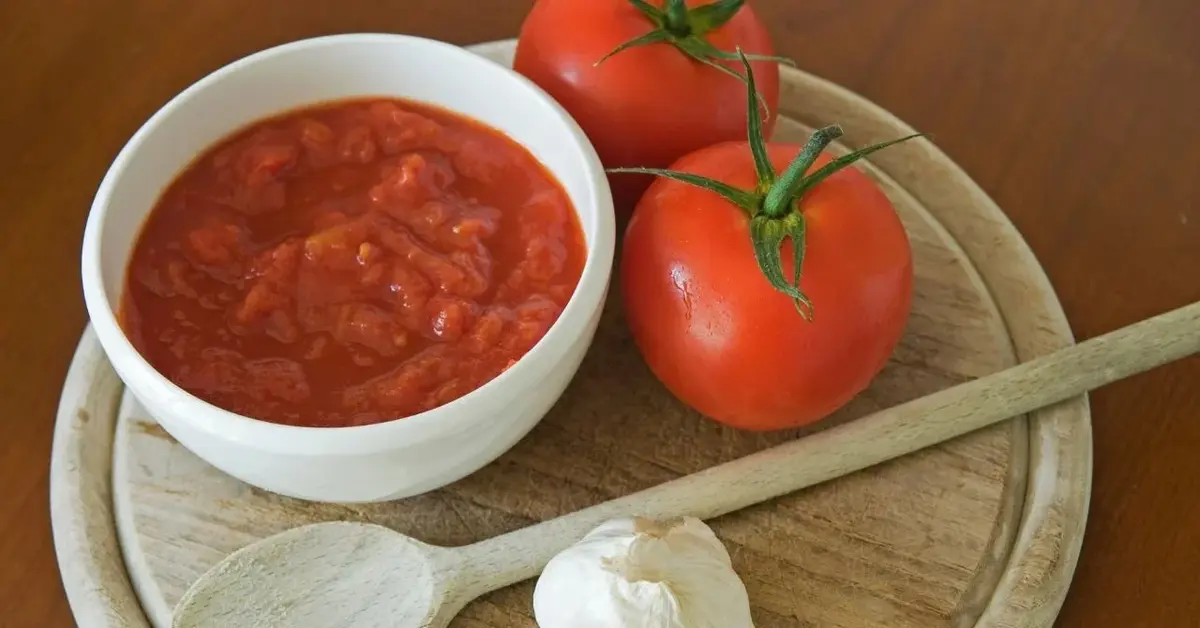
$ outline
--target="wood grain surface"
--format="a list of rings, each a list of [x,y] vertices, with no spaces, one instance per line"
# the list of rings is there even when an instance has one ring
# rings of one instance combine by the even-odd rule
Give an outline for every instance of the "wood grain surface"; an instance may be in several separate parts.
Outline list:
[[[938,218],[953,211],[991,242],[1002,239],[986,228],[990,206],[959,201],[968,182],[928,159],[923,141],[896,148],[887,164],[902,164],[905,177],[893,180],[880,157],[858,165],[884,189],[900,215],[913,248],[914,305],[898,350],[870,387],[819,427],[843,424],[840,430],[808,429],[766,433],[737,432],[703,418],[674,399],[648,371],[629,337],[618,293],[611,294],[592,346],[560,402],[515,448],[461,482],[411,499],[347,506],[292,501],[250,487],[201,462],[161,429],[127,394],[120,412],[113,457],[113,503],[128,573],[153,626],[162,626],[187,588],[221,559],[250,542],[313,521],[356,520],[381,524],[428,543],[453,547],[481,543],[465,551],[485,565],[507,562],[501,556],[520,556],[531,564],[545,561],[605,519],[634,514],[667,519],[680,514],[713,517],[728,511],[714,506],[734,490],[716,475],[690,483],[692,500],[648,499],[641,506],[617,506],[582,527],[560,518],[548,528],[530,526],[735,460],[753,467],[752,453],[789,441],[800,450],[789,465],[778,447],[767,453],[768,467],[742,475],[737,499],[745,506],[791,490],[769,491],[772,482],[791,484],[824,467],[821,460],[849,462],[885,449],[874,437],[897,446],[909,441],[896,431],[871,435],[861,432],[873,423],[853,420],[910,400],[932,401],[909,414],[938,425],[934,399],[925,396],[1009,367],[1048,321],[1011,335],[1001,314],[1006,304],[984,284],[1001,265],[1020,288],[1025,300],[1006,294],[1008,304],[1030,311],[1038,293],[1032,270],[1011,256],[979,269]],[[1032,428],[1023,417],[811,489],[716,518],[712,524],[745,582],[757,627],[951,628],[975,626],[988,607],[1004,617],[979,626],[1047,628],[1038,611],[1068,584],[1088,491],[1085,473],[1058,480],[1060,471],[1090,464],[1086,403],[1073,403],[1060,430]],[[854,130],[856,147],[900,134],[882,125],[860,100],[842,98],[824,82],[786,70],[782,84],[776,140],[801,143],[814,129],[835,120]],[[451,626],[455,628],[535,628],[531,612],[533,581],[496,591],[471,603]],[[1020,527],[1061,530],[1061,542],[1022,544],[1014,550]],[[926,207],[908,188],[935,178],[940,204]],[[1029,441],[1046,441],[1065,453],[1046,460],[1029,456]],[[1024,591],[996,594],[1002,576],[1041,583]],[[527,566],[490,574],[492,581],[525,580],[538,571]],[[860,434],[859,445],[820,445],[837,433]],[[119,578],[126,565],[111,566],[108,579]],[[511,59],[511,43],[491,47]],[[839,154],[848,149],[840,143],[829,150]]]
[[[927,133],[1009,213],[1047,269],[1078,337],[1085,338],[1200,298],[1200,118],[1200,5],[1191,0],[1015,0],[1000,2],[948,0],[756,0],[781,50],[807,70],[854,89]],[[138,125],[173,94],[204,74],[251,51],[304,36],[364,30],[416,33],[464,44],[514,35],[528,0],[312,0],[307,2],[210,0],[198,2],[44,0],[0,3],[0,249],[5,297],[0,309],[0,465],[6,494],[0,505],[0,626],[72,626],[55,565],[47,516],[47,459],[58,390],[85,319],[77,278],[78,246],[88,202],[108,163]],[[1200,523],[1200,460],[1191,456],[1200,442],[1200,390],[1183,386],[1200,380],[1200,359],[1192,358],[1103,389],[1092,396],[1096,452],[1094,491],[1084,551],[1059,626],[1181,626],[1200,615],[1200,598],[1192,594],[1200,548],[1191,534]]]

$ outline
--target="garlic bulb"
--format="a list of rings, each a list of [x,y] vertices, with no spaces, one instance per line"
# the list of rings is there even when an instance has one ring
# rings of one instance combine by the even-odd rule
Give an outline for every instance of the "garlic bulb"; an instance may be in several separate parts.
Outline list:
[[[548,564],[536,584],[533,601],[535,617],[540,628],[753,628],[746,589],[734,570],[725,547],[708,526],[698,519],[690,517],[662,522],[641,518],[614,519],[599,526],[574,545],[558,554]]]

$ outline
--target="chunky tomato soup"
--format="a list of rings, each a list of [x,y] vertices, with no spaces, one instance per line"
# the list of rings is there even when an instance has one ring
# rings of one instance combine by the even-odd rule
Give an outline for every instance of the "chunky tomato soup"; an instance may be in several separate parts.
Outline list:
[[[405,101],[375,99],[336,102],[293,112],[252,125],[203,154],[168,187],[145,223],[130,262],[121,320],[134,345],[156,369],[185,390],[222,408],[267,421],[304,426],[362,425],[407,416],[448,403],[496,377],[539,341],[558,317],[579,281],[586,255],[582,232],[564,190],[525,149],[496,131],[449,112]]]

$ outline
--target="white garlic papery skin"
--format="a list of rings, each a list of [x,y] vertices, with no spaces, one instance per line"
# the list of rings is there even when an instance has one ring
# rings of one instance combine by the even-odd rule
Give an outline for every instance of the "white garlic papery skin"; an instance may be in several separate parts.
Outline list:
[[[661,522],[642,518],[615,519],[598,526],[577,543],[555,556],[546,566],[536,584],[532,603],[539,628],[753,628],[746,587],[733,569],[728,552],[709,527],[700,520],[690,517]]]

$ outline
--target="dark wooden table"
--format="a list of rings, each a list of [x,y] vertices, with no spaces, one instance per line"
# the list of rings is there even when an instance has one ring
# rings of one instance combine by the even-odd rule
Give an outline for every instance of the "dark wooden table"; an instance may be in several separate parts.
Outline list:
[[[859,92],[936,137],[936,141],[1006,209],[1047,269],[1078,337],[1087,338],[1200,298],[1200,5],[1187,0],[756,0],[781,51],[805,68]],[[121,145],[153,111],[186,85],[231,60],[265,47],[312,35],[357,31],[408,32],[464,44],[515,35],[529,0],[206,0],[202,2],[45,0],[0,2],[0,264],[4,299],[0,308],[0,487],[0,626],[71,626],[71,615],[59,582],[48,517],[48,464],[54,413],[64,372],[86,320],[77,277],[78,248],[88,206],[97,184]],[[1096,469],[1086,544],[1060,626],[1193,627],[1200,612],[1195,573],[1200,560],[1200,456],[1200,358],[1188,359],[1093,393]]]

